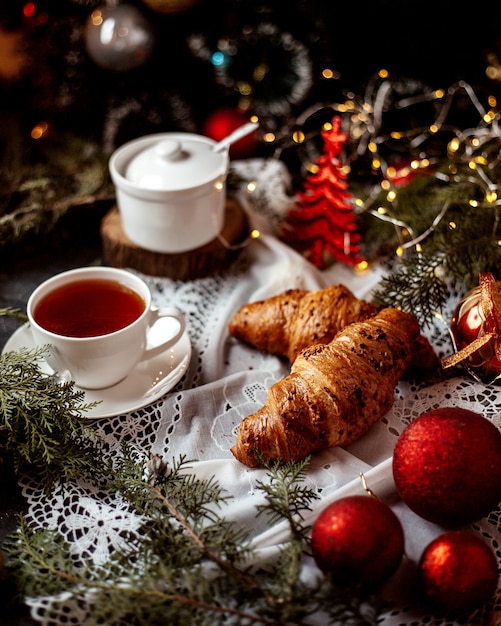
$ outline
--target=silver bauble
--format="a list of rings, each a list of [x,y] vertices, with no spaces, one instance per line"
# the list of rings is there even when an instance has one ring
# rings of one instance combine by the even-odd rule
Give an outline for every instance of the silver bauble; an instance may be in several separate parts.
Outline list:
[[[94,62],[102,68],[120,72],[131,70],[141,66],[151,57],[155,42],[155,35],[152,25],[138,9],[131,5],[124,4],[112,7],[104,7],[94,10],[89,17],[85,26],[85,41],[87,52]]]

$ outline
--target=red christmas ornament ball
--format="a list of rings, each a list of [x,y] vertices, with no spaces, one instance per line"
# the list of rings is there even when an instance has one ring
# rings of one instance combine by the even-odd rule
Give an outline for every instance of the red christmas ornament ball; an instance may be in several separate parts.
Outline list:
[[[455,346],[458,351],[470,346],[476,338],[483,335],[489,330],[482,304],[480,286],[466,294],[457,305],[452,316],[450,330]],[[496,357],[495,341],[490,341],[461,362],[465,369],[476,378],[485,383],[492,383],[501,376],[501,361]],[[501,283],[497,281],[495,289],[501,291]]]
[[[397,441],[393,456],[393,476],[398,494],[408,507],[424,519],[452,528],[468,524],[485,516],[497,506],[501,499],[501,433],[495,425],[478,413],[458,407],[442,407],[422,414],[405,429]]]
[[[332,503],[321,512],[313,524],[311,538],[312,555],[319,569],[331,578],[334,583],[341,586],[356,585],[365,588],[372,588],[388,579],[397,569],[402,559],[404,551],[404,534],[400,521],[390,507],[373,496],[348,496]]]
[[[481,537],[468,531],[456,530],[441,535],[435,539],[425,548],[418,565],[418,575],[421,589],[426,597],[437,607],[455,615],[469,614],[479,608],[494,595],[498,582],[498,564],[494,553]]]
[[[203,128],[203,134],[213,140],[219,141],[225,138],[238,128],[249,122],[249,116],[238,109],[234,109],[227,107],[223,107],[212,112],[205,121]],[[253,157],[256,153],[258,144],[255,133],[251,133],[236,142],[230,146],[229,151],[230,157],[237,159],[243,159]]]

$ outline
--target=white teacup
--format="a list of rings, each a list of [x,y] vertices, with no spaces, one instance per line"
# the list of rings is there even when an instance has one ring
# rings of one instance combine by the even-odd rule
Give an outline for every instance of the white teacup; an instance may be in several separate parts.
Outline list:
[[[86,389],[102,389],[116,384],[128,376],[140,361],[159,355],[177,343],[185,331],[185,318],[180,311],[173,307],[153,308],[151,294],[147,284],[133,273],[120,269],[108,267],[87,267],[67,271],[49,278],[35,289],[28,300],[27,313],[34,339],[38,346],[50,346],[46,361],[55,372],[70,378],[80,387]],[[162,334],[164,325],[168,325],[168,338],[160,340],[151,345],[153,337]],[[106,312],[101,311],[102,303],[106,303]],[[117,299],[115,311],[111,305]],[[174,319],[174,329],[170,323]]]

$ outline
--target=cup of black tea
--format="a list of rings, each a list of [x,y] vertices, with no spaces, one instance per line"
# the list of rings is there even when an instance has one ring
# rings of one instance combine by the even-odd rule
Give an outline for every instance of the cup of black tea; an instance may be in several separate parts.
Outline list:
[[[39,346],[48,346],[46,359],[49,365],[56,373],[63,374],[84,389],[98,389],[112,386],[127,377],[140,361],[162,354],[177,343],[185,331],[185,318],[179,310],[173,307],[156,308],[152,306],[151,292],[143,280],[127,270],[100,266],[73,269],[51,277],[36,288],[28,300],[27,313],[35,343]],[[160,324],[165,319],[169,320],[167,334]]]

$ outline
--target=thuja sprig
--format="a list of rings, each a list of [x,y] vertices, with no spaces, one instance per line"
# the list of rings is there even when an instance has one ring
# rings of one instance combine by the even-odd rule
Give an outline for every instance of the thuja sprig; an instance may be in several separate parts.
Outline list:
[[[76,389],[73,382],[61,382],[53,375],[43,372],[40,366],[44,358],[46,348],[24,349],[17,351],[10,351],[0,355],[0,447],[9,458],[14,472],[18,475],[28,471],[48,492],[56,481],[65,482],[77,476],[88,475],[96,476],[103,465],[101,461],[101,446],[94,431],[85,419],[85,414],[95,403],[84,403],[84,393]]]
[[[245,528],[240,530],[219,515],[219,510],[231,497],[223,491],[214,477],[202,480],[189,471],[189,463],[183,455],[169,466],[156,454],[145,465],[136,461],[130,448],[125,443],[122,447],[124,454],[118,461],[116,474],[109,487],[119,491],[133,506],[135,511],[151,520],[159,521],[162,534],[171,530],[164,528],[166,518],[173,521],[173,534],[168,541],[186,541],[187,554],[195,552],[194,557],[198,559],[197,551],[224,570],[229,563],[245,560],[249,553],[245,546],[248,532]],[[182,537],[179,533],[179,529],[183,529]]]
[[[27,315],[20,310],[12,307],[4,307],[0,309],[0,316],[11,317],[15,317],[19,322],[24,322],[28,321]]]
[[[265,493],[266,505],[257,505],[258,515],[266,514],[270,522],[274,523],[283,520],[288,521],[292,536],[302,539],[306,537],[308,527],[303,524],[303,512],[311,510],[311,502],[319,497],[315,491],[305,485],[306,469],[310,461],[309,456],[302,460],[289,463],[265,463],[264,465],[268,471],[269,481],[257,481],[258,488]]]
[[[298,619],[308,614],[312,609],[310,604],[304,601],[304,596],[311,595],[311,589],[305,587],[300,578],[302,556],[308,546],[309,525],[304,522],[303,512],[311,510],[311,502],[319,497],[315,491],[305,485],[306,469],[310,461],[310,456],[300,461],[289,463],[263,463],[268,471],[268,481],[257,481],[257,486],[265,495],[266,503],[257,505],[258,516],[265,515],[271,525],[286,521],[289,532],[289,540],[281,546],[274,576],[264,582],[275,599],[277,607],[280,607],[280,620],[286,623],[292,618]]]
[[[384,306],[395,307],[414,314],[422,327],[430,326],[435,316],[443,311],[448,295],[448,287],[440,272],[443,262],[443,257],[439,255],[421,255],[419,256],[400,260],[400,265],[382,279],[373,294],[373,300]]]
[[[289,559],[296,558],[294,577],[284,576],[283,558],[262,560],[249,546],[249,530],[242,525],[224,518],[223,505],[230,499],[214,478],[200,479],[184,458],[167,465],[158,456],[144,463],[132,449],[125,446],[108,487],[118,490],[140,522],[136,530],[124,537],[128,547],[114,550],[106,564],[75,563],[71,550],[54,531],[31,531],[22,519],[19,530],[7,543],[9,571],[18,582],[24,595],[72,598],[82,608],[87,607],[86,625],[98,624],[139,626],[169,623],[178,626],[256,625],[284,626],[304,623],[305,616],[323,607],[324,623],[370,624],[360,602],[330,587],[327,579],[321,577],[310,585],[301,580],[300,561],[307,549],[306,527],[302,523],[300,514],[308,505],[314,493],[300,485],[304,477],[304,463],[269,468],[270,481],[259,483],[264,489],[267,504],[260,506],[260,514],[278,522],[288,521],[296,530]]]

